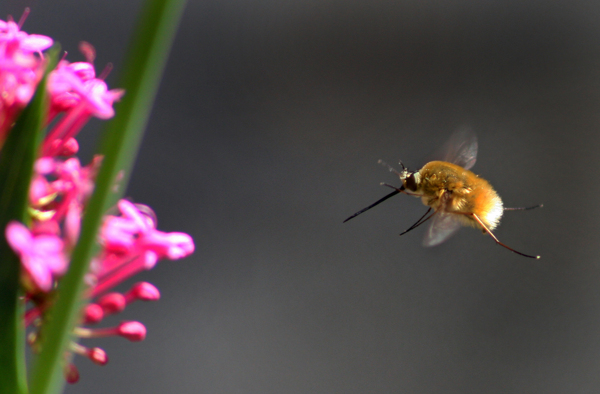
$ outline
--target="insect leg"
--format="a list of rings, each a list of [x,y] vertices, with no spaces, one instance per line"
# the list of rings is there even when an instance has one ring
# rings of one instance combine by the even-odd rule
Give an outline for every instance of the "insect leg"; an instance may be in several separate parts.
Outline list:
[[[349,217],[343,221],[344,223],[357,216],[372,208],[388,199],[393,196],[397,194],[402,193],[412,196],[419,196],[419,195],[407,192],[405,190],[404,185],[399,188],[389,184],[383,183],[381,184],[391,188],[395,190],[374,203],[362,209]]]
[[[425,218],[429,212],[432,210],[431,206],[422,217],[414,224],[409,228],[400,234],[399,235],[401,236],[416,228],[428,220],[435,215],[436,212],[434,211],[429,217]]]
[[[504,210],[506,211],[523,210],[529,210],[537,208],[542,208],[543,206],[543,204],[539,204],[539,205],[528,207],[524,207],[506,208],[505,206]]]
[[[484,230],[484,232],[486,232],[493,238],[496,243],[517,254],[530,258],[539,259],[540,257],[541,256],[528,255],[515,250],[506,245],[498,240],[497,238],[487,227],[475,213],[474,213],[453,212],[453,213],[466,215],[471,216],[481,225]]]

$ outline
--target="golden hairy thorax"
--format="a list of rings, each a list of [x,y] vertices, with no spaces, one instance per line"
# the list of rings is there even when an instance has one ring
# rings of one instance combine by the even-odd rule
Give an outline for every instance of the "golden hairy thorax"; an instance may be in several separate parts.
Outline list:
[[[424,204],[438,210],[449,213],[475,213],[491,231],[498,225],[503,212],[502,201],[490,184],[484,179],[458,165],[442,161],[433,161],[426,164],[419,172],[419,180],[415,194],[421,197]],[[457,214],[456,218],[465,224],[484,230],[470,215]]]

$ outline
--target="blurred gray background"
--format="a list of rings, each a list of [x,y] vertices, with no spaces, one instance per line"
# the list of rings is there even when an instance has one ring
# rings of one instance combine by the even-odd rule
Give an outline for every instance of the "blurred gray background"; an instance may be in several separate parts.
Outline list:
[[[186,231],[196,239],[196,253],[184,261],[166,261],[135,279],[152,281],[163,293],[160,302],[133,305],[106,325],[125,319],[142,321],[149,331],[142,344],[114,338],[84,342],[107,350],[111,362],[103,368],[78,357],[81,381],[66,393],[594,393],[600,390],[600,251],[597,241],[600,221],[598,151],[600,144],[600,3],[588,1],[422,1],[319,1],[190,1],[179,31],[127,195],[154,208],[163,231]],[[546,205],[540,211],[508,212],[495,235],[517,250],[543,256],[538,262],[510,253],[473,229],[463,229],[442,246],[427,249],[420,246],[425,227],[398,238],[426,210],[417,199],[401,195],[344,225],[344,218],[389,192],[378,183],[399,181],[376,161],[380,159],[418,169],[455,129],[466,123],[479,135],[479,157],[473,170],[492,182],[507,206]],[[114,85],[140,3],[136,1],[10,0],[0,7],[3,19],[10,13],[18,19],[25,5],[33,8],[23,30],[48,35],[61,42],[71,61],[83,60],[76,47],[81,39],[95,45],[99,71],[109,61],[116,65],[108,83]],[[101,122],[92,122],[81,135],[83,157],[89,158]]]

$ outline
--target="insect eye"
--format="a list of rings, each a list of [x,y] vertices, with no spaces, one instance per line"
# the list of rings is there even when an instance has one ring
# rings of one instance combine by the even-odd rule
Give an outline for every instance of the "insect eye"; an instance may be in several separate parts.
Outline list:
[[[406,188],[411,191],[416,191],[417,187],[417,184],[414,173],[412,173],[407,177],[405,178],[404,183]]]

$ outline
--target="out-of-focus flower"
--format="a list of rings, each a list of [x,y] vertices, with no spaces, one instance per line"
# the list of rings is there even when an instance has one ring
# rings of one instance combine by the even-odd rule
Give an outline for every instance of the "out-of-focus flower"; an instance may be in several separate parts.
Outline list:
[[[160,299],[160,293],[156,287],[147,282],[136,283],[125,293],[109,292],[112,288],[142,271],[153,268],[160,259],[180,259],[193,253],[195,247],[192,239],[188,234],[176,232],[168,233],[157,230],[155,215],[149,207],[124,200],[120,200],[117,205],[120,215],[106,215],[98,240],[102,248],[100,253],[92,262],[90,271],[85,278],[88,288],[87,297],[91,300],[84,308],[82,325],[74,329],[74,335],[81,338],[93,338],[111,336],[120,336],[132,341],[142,341],[146,335],[146,328],[141,322],[125,321],[114,327],[104,328],[91,328],[87,326],[99,323],[107,316],[123,312],[127,305],[139,300],[146,301],[154,301]],[[89,348],[74,342],[70,346],[71,352],[88,358],[97,364],[104,365],[108,360],[104,351],[97,347]],[[45,183],[41,179],[31,201],[53,203],[63,189],[53,187],[51,182]],[[25,322],[27,326],[43,316],[45,305],[42,297],[38,293],[35,298],[39,303],[27,311]],[[65,377],[68,382],[76,382],[79,377],[76,366],[70,362],[65,370]],[[56,166],[44,159],[39,160],[39,173],[56,174]],[[38,220],[37,228],[44,229],[43,224],[52,223],[54,219]],[[33,237],[27,228],[18,224],[20,232]],[[57,219],[58,208],[47,217]],[[79,222],[81,218],[79,212],[72,220]],[[32,242],[27,237],[25,242],[17,243],[28,245]],[[80,170],[78,166],[73,164],[67,168]],[[60,232],[56,226],[49,226],[54,231]],[[57,241],[64,243],[58,236],[52,236]],[[46,292],[51,286],[39,287]],[[55,283],[51,276],[49,283]],[[60,207],[60,200],[55,206]],[[70,238],[63,234],[64,239]]]
[[[121,98],[124,93],[121,89],[109,90],[105,82],[95,77],[95,71],[92,64],[83,62],[70,63],[63,59],[54,71],[50,73],[48,81],[48,89],[51,99],[49,120],[53,119],[57,114],[64,112],[65,114],[50,132],[44,142],[43,151],[43,156],[53,156],[61,153],[64,145],[70,142],[87,122],[92,117],[107,119],[114,116],[113,103]]]
[[[73,246],[78,238],[82,211],[85,204],[93,191],[95,177],[101,163],[101,156],[96,156],[88,166],[82,167],[78,159],[74,157],[63,161],[56,158],[46,157],[38,159],[34,168],[34,175],[30,189],[30,211],[32,215],[34,228],[44,225],[47,221],[52,220],[57,223],[62,223],[67,246]]]
[[[49,97],[48,117],[44,123],[51,126],[42,144],[40,156],[35,163],[29,193],[29,211],[31,222],[29,227],[17,222],[11,222],[5,230],[6,239],[20,259],[22,267],[22,280],[28,305],[24,318],[25,326],[32,328],[27,340],[35,351],[39,350],[39,332],[44,330],[45,312],[55,299],[54,290],[61,277],[67,271],[71,253],[77,242],[86,204],[94,189],[94,181],[103,160],[99,155],[84,167],[75,156],[79,147],[75,137],[92,116],[105,120],[114,116],[113,104],[125,93],[120,89],[109,89],[104,81],[104,74],[97,78],[93,63],[95,52],[91,44],[83,43],[79,46],[88,61],[71,63],[64,59],[49,74],[46,87]],[[142,341],[146,335],[146,328],[141,322],[124,321],[112,328],[89,328],[107,316],[123,312],[129,304],[138,300],[153,301],[161,298],[158,289],[148,282],[134,284],[127,293],[110,292],[115,286],[143,270],[150,269],[161,259],[180,259],[194,252],[194,243],[189,235],[177,232],[167,233],[156,230],[156,217],[149,207],[122,200],[117,203],[118,215],[106,215],[98,236],[101,251],[93,260],[86,278],[88,304],[83,308],[81,324],[72,331],[76,337],[85,338],[120,336],[133,341]],[[30,101],[41,79],[45,65],[43,51],[53,44],[52,38],[40,35],[32,35],[21,31],[21,23],[0,21],[0,149],[14,123],[16,117]],[[69,348],[72,353],[81,355],[100,365],[107,364],[108,357],[102,349],[95,347],[89,348],[72,341]],[[79,379],[78,370],[66,354],[65,379],[72,383]]]
[[[52,289],[56,277],[62,275],[66,270],[68,264],[63,252],[63,242],[58,236],[42,234],[36,235],[32,234],[28,228],[17,222],[11,222],[7,227],[5,233],[7,241],[11,247],[20,258],[26,277],[25,283],[30,283],[34,285],[34,291],[40,290],[46,292]]]
[[[122,216],[107,216],[100,232],[100,241],[103,246],[103,250],[100,256],[92,265],[92,272],[94,276],[95,285],[92,292],[92,296],[96,296],[113,287],[130,277],[144,270],[153,268],[157,261],[164,258],[173,260],[185,257],[194,252],[194,244],[192,239],[188,234],[176,232],[167,233],[157,230],[155,216],[148,206],[136,205],[126,200],[122,200],[117,204]]]
[[[42,75],[44,65],[42,51],[52,46],[53,40],[49,37],[41,35],[28,34],[20,30],[20,26],[12,20],[6,21],[0,21],[0,147],[18,114],[29,102]]]

